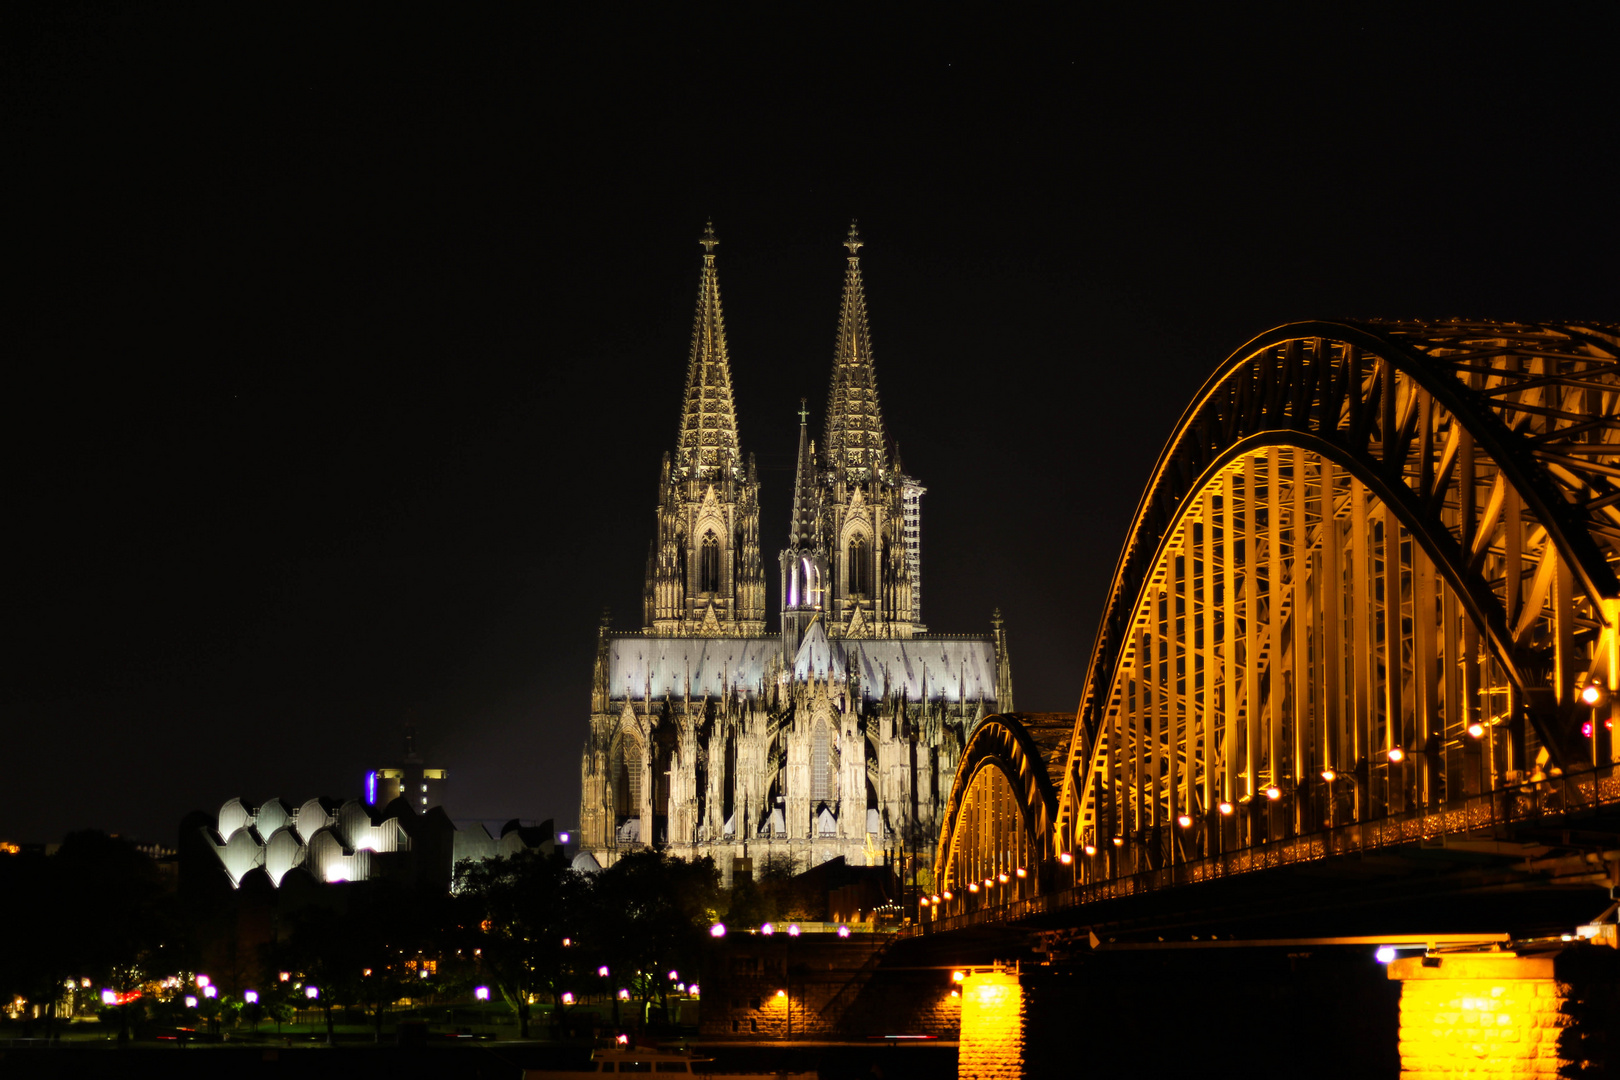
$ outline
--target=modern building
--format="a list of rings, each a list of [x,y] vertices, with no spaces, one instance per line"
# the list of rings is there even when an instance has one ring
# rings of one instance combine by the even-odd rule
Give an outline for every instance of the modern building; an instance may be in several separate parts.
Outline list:
[[[802,869],[841,855],[853,866],[881,862],[885,851],[930,851],[961,748],[981,717],[1012,708],[1010,665],[999,614],[990,635],[929,634],[921,614],[920,501],[926,489],[905,470],[883,424],[859,256],[862,240],[852,224],[822,444],[810,438],[809,414],[802,401],[788,546],[780,552],[781,605],[776,630],[767,630],[765,574],[759,532],[759,479],[739,437],[711,226],[705,233],[695,322],[675,450],[662,461],[640,633],[599,633],[588,735],[581,758],[580,850],[607,866],[622,852],[652,845],[685,857],[714,856],[728,880],[736,861],[789,855]]]
[[[387,806],[398,798],[405,798],[417,813],[426,813],[430,808],[444,806],[448,777],[447,769],[427,767],[415,747],[415,725],[410,722],[405,729],[405,751],[403,759],[395,764],[379,768],[367,774],[365,799],[370,806]]]

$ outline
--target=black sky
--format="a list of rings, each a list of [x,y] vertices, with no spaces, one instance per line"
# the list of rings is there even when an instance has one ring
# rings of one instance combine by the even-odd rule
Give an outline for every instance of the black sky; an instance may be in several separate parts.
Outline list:
[[[451,768],[455,817],[574,819],[594,625],[603,606],[635,627],[659,460],[675,436],[704,218],[713,215],[744,447],[760,460],[768,568],[784,536],[798,397],[823,415],[848,219],[857,215],[884,410],[908,469],[924,481],[925,618],[936,631],[984,631],[995,605],[1007,613],[1021,708],[1074,709],[1106,584],[1141,486],[1170,426],[1209,370],[1246,339],[1279,322],[1321,316],[1619,319],[1614,5],[1522,6],[1147,8],[1133,21],[1000,22],[999,8],[885,28],[785,9],[734,22],[646,21],[653,8],[617,7],[595,22],[381,8],[336,20],[322,9],[47,5],[0,13],[13,308],[5,392],[8,549],[0,839],[51,840],[84,825],[169,841],[183,813],[230,797],[357,795],[364,770],[395,755],[404,718],[414,711],[431,757]]]

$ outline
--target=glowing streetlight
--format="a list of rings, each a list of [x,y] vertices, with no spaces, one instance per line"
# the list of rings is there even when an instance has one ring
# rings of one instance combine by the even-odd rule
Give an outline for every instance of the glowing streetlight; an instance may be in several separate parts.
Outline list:
[[[774,923],[766,922],[761,926],[760,930],[761,934],[768,936],[773,935],[775,931]]]
[[[668,973],[668,979],[671,981],[675,981],[679,978],[677,970],[671,969]]]
[[[1185,812],[1177,816],[1177,824],[1182,828],[1190,828],[1193,823],[1192,817]]]
[[[482,1001],[489,1001],[490,993],[488,986],[479,986],[474,989],[474,994],[475,1000]]]
[[[1004,872],[1000,872],[997,876],[997,881],[1003,884],[1008,883],[1009,879],[1008,875]]]
[[[955,970],[951,974],[952,981],[959,984],[965,981],[966,974],[964,970]]]
[[[103,989],[101,992],[101,999],[104,1005],[117,1005],[117,996],[116,992],[110,989]]]
[[[1398,764],[1404,761],[1406,755],[1403,748],[1397,746],[1390,749],[1387,753],[1387,760],[1392,764]]]
[[[1386,964],[1393,962],[1396,958],[1397,954],[1395,948],[1386,945],[1380,947],[1376,950],[1375,957],[1379,963]]]
[[[977,882],[970,882],[968,888],[970,893],[977,893],[980,887]]]
[[[725,925],[717,922],[710,927],[710,936],[716,938],[721,938],[725,936],[727,931]]]
[[[628,1001],[630,997],[630,993],[628,989],[620,988],[617,995],[620,1001]]]
[[[1122,847],[1124,843],[1124,836],[1116,836],[1111,839],[1115,847]]]
[[[840,938],[848,938],[850,934],[849,926],[840,924],[837,933]]]
[[[205,974],[197,974],[195,977],[195,985],[199,988],[205,988],[209,986],[211,981],[209,976]]]
[[[1234,811],[1234,807],[1231,802],[1223,799],[1217,805],[1218,812],[1224,816],[1230,816]]]
[[[1095,856],[1097,851],[1095,844],[1088,843],[1083,846],[1083,851],[1086,856]],[[1072,857],[1065,853],[1064,863],[1067,864],[1072,861]]]
[[[319,998],[319,991],[317,987],[313,985],[309,985],[305,989],[306,998],[313,1000]]]
[[[787,932],[790,937],[796,937],[800,935],[801,931],[800,927],[795,923],[789,925]]]
[[[194,995],[187,995],[185,998],[185,1004],[187,1008],[194,1009],[198,1007],[198,998]]]
[[[1485,726],[1477,720],[1468,725],[1467,732],[1470,737],[1476,739],[1482,738],[1485,731]]]
[[[218,988],[214,985],[210,985],[203,988],[203,997],[211,999],[216,998],[218,993]]]
[[[1265,790],[1266,798],[1270,801],[1276,801],[1280,799],[1282,795],[1282,790],[1277,784],[1270,784]]]
[[[1015,874],[1018,878],[1023,878],[1027,877],[1027,869],[1021,866],[1016,869]]]
[[[1606,696],[1604,688],[1599,683],[1593,682],[1586,685],[1580,692],[1580,702],[1587,707],[1595,707],[1603,703]]]
[[[954,894],[948,889],[943,891],[942,895],[944,900],[948,901],[952,899]]]
[[[1073,857],[1071,853],[1067,851],[1059,853],[1059,860],[1062,865],[1069,865],[1073,862]]]
[[[1337,778],[1337,773],[1330,765],[1321,771],[1321,776],[1324,781],[1331,783]]]
[[[609,976],[610,972],[608,965],[601,965],[597,970],[598,976],[603,977]]]
[[[566,1005],[572,1005],[575,1000],[574,993],[565,991],[561,996],[562,1003]]]
[[[257,991],[249,989],[244,991],[243,996],[244,1002],[248,1004],[256,1004],[259,1000],[259,995]]]

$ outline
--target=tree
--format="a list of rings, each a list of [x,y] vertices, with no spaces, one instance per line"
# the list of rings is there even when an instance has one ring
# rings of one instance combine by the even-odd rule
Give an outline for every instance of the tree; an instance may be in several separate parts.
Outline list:
[[[457,864],[454,888],[454,920],[464,942],[476,951],[483,967],[518,1017],[521,1038],[529,1037],[532,996],[544,994],[559,1008],[570,955],[562,942],[578,937],[587,902],[588,886],[584,876],[571,869],[562,853],[519,852],[509,857]]]

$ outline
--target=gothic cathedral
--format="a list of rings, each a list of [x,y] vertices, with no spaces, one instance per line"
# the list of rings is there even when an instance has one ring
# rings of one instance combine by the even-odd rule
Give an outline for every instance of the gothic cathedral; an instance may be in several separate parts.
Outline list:
[[[990,635],[930,635],[920,619],[920,500],[926,489],[905,472],[885,433],[872,355],[856,228],[851,226],[823,442],[817,449],[802,402],[788,546],[780,552],[780,629],[767,632],[765,578],[759,536],[759,484],[752,456],[744,457],[739,438],[711,226],[705,234],[696,314],[676,447],[660,466],[655,532],[647,562],[641,633],[599,633],[589,729],[582,757],[581,848],[604,866],[625,851],[653,845],[684,857],[714,856],[728,885],[737,860],[789,856],[801,870],[838,856],[860,866],[906,850],[928,864],[961,749],[974,725],[987,714],[1012,710],[1010,664],[999,616]]]

